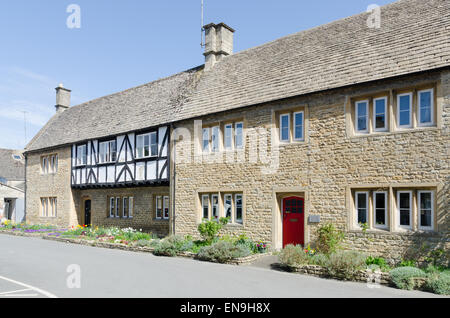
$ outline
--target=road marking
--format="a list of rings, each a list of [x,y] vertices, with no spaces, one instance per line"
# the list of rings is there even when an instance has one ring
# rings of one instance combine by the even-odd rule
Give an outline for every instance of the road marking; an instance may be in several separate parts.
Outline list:
[[[26,291],[32,290],[28,288],[26,289],[24,289],[12,291],[0,293],[0,297],[1,296],[9,294],[21,292]]]
[[[27,284],[16,281],[12,279],[7,278],[2,276],[0,276],[0,279],[7,281],[20,286],[27,288],[27,290],[32,290],[49,298],[56,298],[58,297],[54,295],[49,292],[43,290],[32,286]]]

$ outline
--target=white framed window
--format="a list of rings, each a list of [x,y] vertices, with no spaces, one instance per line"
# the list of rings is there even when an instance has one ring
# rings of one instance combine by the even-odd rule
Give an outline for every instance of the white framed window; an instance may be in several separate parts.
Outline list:
[[[242,149],[243,147],[243,129],[244,125],[243,122],[237,122],[235,125],[235,148],[238,149]]]
[[[53,218],[57,216],[57,198],[52,197],[50,198],[46,197],[48,198],[41,198],[41,211],[40,216],[42,217],[49,218]]]
[[[219,221],[219,196],[215,194],[211,196],[211,205],[212,213],[211,217],[213,221]]]
[[[365,101],[360,101],[355,103],[355,112],[356,128],[356,132],[359,133],[367,133],[369,130],[369,101],[367,100],[363,100]]]
[[[290,114],[283,114],[281,115],[280,116],[280,141],[283,142],[289,142],[290,140]]]
[[[418,219],[419,229],[424,230],[434,230],[434,191],[418,191]]]
[[[214,152],[218,152],[219,150],[219,146],[220,130],[219,126],[213,126],[211,130],[211,151]]]
[[[404,94],[399,94],[397,97],[397,117],[398,127],[401,128],[411,128],[412,126],[412,104],[413,94],[411,93],[406,93]]]
[[[418,126],[429,126],[434,124],[434,89],[429,89],[425,90],[418,91],[418,121]]]
[[[233,196],[230,194],[225,194],[224,197],[224,215],[227,219],[228,217],[231,223],[232,222],[232,218],[233,200]]]
[[[209,152],[210,150],[210,136],[209,138],[210,132],[210,128],[203,128],[202,133],[202,148],[203,152]]]
[[[398,210],[397,219],[397,227],[407,229],[412,229],[412,208],[413,198],[412,200],[413,195],[412,191],[397,191],[397,212]]]
[[[170,207],[169,204],[169,198],[168,196],[164,196],[163,203],[163,218],[167,220],[169,219],[169,211]]]
[[[48,174],[48,157],[43,157],[41,163],[41,170],[42,174]]]
[[[163,215],[163,201],[162,196],[157,196],[156,199],[156,219],[162,219]]]
[[[113,197],[112,196],[109,200],[109,216],[110,218],[114,218],[115,216],[115,202],[117,200]]]
[[[304,112],[302,111],[298,112],[296,112],[293,114],[294,120],[294,140],[297,141],[303,141],[304,139]]]
[[[87,164],[87,145],[81,145],[77,146],[77,166],[82,166]]]
[[[157,133],[155,132],[139,135],[136,136],[136,158],[140,159],[143,158],[154,157],[158,155],[158,148]]]
[[[116,218],[120,218],[120,204],[121,200],[120,197],[118,197],[114,200],[116,200],[115,210],[115,214]]]
[[[355,192],[355,197],[356,217],[356,223],[357,225],[362,224],[367,224],[368,222],[368,199],[369,195],[368,192]]]
[[[99,145],[99,162],[102,163],[108,163],[115,162],[117,158],[115,157],[117,156],[116,141],[108,141],[106,142],[101,142]]]
[[[124,197],[123,199],[122,212],[122,217],[124,218],[128,218],[129,216],[129,201],[128,197]]]
[[[377,228],[386,229],[388,226],[388,192],[386,191],[375,191],[373,194],[373,208],[374,214],[373,219],[374,227]]]
[[[57,198],[50,198],[50,213],[49,217],[56,217],[57,215]]]
[[[225,131],[224,136],[224,147],[226,150],[230,150],[233,149],[233,124],[226,124],[224,128]]]
[[[377,131],[387,131],[387,104],[388,98],[386,97],[382,97],[378,98],[373,99],[373,120],[374,130]]]
[[[47,198],[41,198],[41,217],[47,217],[48,215],[48,202]]]
[[[209,195],[202,195],[202,218],[208,220],[209,218]]]
[[[129,218],[133,218],[134,212],[134,197],[129,197],[128,199],[129,207],[128,212]]]
[[[234,222],[239,224],[243,224],[243,195],[241,194],[236,194],[235,197],[235,209]]]

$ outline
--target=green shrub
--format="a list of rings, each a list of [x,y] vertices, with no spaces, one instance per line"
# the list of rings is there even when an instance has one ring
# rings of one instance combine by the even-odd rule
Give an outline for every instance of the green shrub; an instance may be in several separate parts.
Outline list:
[[[417,267],[417,261],[413,260],[402,260],[398,265],[397,263],[397,267]]]
[[[188,243],[183,237],[177,236],[172,236],[160,241],[155,247],[154,253],[155,255],[164,256],[169,256],[173,257],[177,255],[177,253],[182,252],[188,250],[186,249],[188,244]]]
[[[318,233],[317,248],[318,251],[324,254],[330,254],[335,252],[339,249],[342,242],[345,236],[343,232],[337,229],[333,224],[329,223],[322,226],[318,229]]]
[[[229,218],[220,218],[219,222],[207,220],[204,220],[198,227],[198,231],[204,240],[211,243],[212,242],[217,238],[218,233],[222,228],[225,225],[229,222]]]
[[[416,278],[426,278],[427,274],[419,268],[413,267],[399,267],[390,271],[391,280],[397,288],[411,290],[416,287]]]
[[[390,268],[385,259],[381,257],[375,257],[369,256],[366,260],[366,264],[369,268],[373,269],[377,269],[377,268],[384,272],[386,272],[390,270]]]
[[[309,260],[310,264],[316,265],[324,267],[328,264],[328,256],[324,254],[318,253],[312,256],[311,256]]]
[[[236,245],[226,241],[220,241],[208,246],[202,247],[199,252],[197,256],[199,259],[208,261],[212,262],[223,263],[238,258],[249,256],[252,252],[246,246],[240,245]]]
[[[280,263],[284,265],[292,266],[297,265],[309,264],[309,258],[306,254],[302,246],[298,245],[297,246],[291,245],[287,245],[286,247],[282,249],[278,255]]]
[[[436,273],[429,274],[429,277],[426,284],[426,288],[430,291],[437,294],[444,295],[450,295],[450,275],[445,273],[444,273],[434,272]]]
[[[364,269],[366,266],[366,255],[356,251],[338,251],[329,255],[328,259],[324,264],[329,274],[334,277],[349,280],[355,277],[358,271]]]

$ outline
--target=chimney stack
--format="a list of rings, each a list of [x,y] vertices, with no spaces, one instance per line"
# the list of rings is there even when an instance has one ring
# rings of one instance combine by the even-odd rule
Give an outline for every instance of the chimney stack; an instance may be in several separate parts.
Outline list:
[[[56,93],[56,104],[55,109],[56,107],[56,112],[59,113],[64,111],[70,107],[71,90],[64,88],[62,82],[56,89],[55,87]]]
[[[233,54],[233,35],[235,30],[223,23],[216,24],[212,23],[204,26],[205,34],[205,71],[209,70],[213,67],[215,63],[219,61],[223,58],[229,55]]]

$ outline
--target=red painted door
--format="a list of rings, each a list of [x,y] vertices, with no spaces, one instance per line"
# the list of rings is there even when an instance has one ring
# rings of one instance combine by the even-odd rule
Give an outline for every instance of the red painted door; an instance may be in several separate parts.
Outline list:
[[[297,197],[291,197],[283,199],[283,247],[290,244],[295,245],[304,245],[304,199]]]

